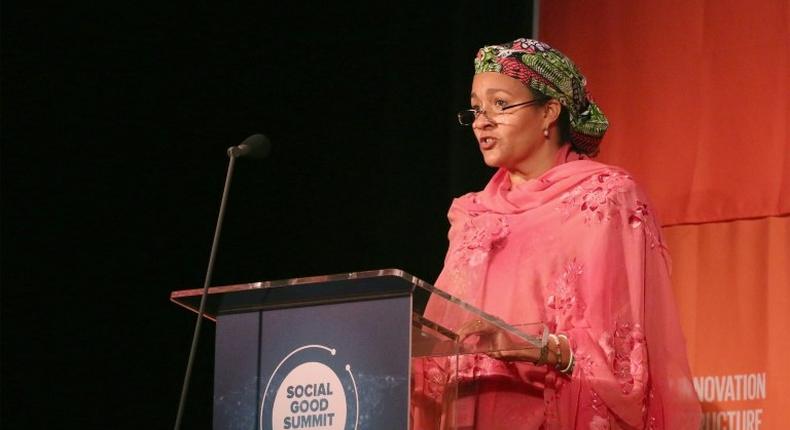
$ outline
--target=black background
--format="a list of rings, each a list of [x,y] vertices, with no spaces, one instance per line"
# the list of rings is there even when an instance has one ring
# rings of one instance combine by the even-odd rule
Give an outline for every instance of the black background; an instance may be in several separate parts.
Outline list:
[[[238,161],[214,275],[214,285],[391,267],[398,267],[431,282],[439,273],[446,245],[446,211],[453,197],[483,186],[492,172],[483,166],[471,132],[456,125],[454,112],[467,106],[474,54],[481,45],[530,35],[531,9],[529,2],[490,4],[469,1],[379,5],[357,2],[276,3],[259,1],[242,6],[196,2],[188,4],[119,2],[2,4],[2,428],[37,428],[75,424],[87,428],[169,428],[174,422],[195,316],[169,302],[169,291],[202,286],[227,163],[224,150],[256,132],[266,133],[274,144],[270,157],[261,161]],[[183,428],[211,428],[213,326],[207,324],[202,337]]]

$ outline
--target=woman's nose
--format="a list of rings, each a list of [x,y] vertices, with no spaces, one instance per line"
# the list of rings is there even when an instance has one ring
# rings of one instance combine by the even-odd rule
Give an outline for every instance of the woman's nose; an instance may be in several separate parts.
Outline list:
[[[487,116],[485,111],[480,111],[476,116],[472,123],[472,127],[480,129],[490,126],[494,126],[494,122]]]

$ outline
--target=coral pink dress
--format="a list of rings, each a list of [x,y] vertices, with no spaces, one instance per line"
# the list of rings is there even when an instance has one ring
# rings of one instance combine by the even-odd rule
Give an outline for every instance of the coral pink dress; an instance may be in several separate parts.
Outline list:
[[[558,154],[557,164],[538,178],[513,187],[505,170],[498,171],[483,191],[456,198],[450,209],[449,249],[436,286],[512,324],[543,321],[553,333],[566,333],[577,360],[573,373],[568,377],[546,366],[500,361],[484,355],[465,356],[459,361],[458,399],[454,401],[457,428],[482,430],[505,429],[699,429],[700,410],[691,381],[683,335],[680,328],[670,284],[668,258],[658,225],[642,191],[625,171],[583,158],[565,146]],[[415,429],[438,428],[448,409],[444,389],[449,377],[448,360],[430,359],[414,362],[412,419]],[[429,302],[426,316],[455,328],[459,324],[439,302]]]

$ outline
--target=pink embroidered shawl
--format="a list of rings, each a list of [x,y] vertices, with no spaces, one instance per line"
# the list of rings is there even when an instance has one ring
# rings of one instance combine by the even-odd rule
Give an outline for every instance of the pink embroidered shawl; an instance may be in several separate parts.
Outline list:
[[[499,170],[483,191],[456,198],[450,209],[449,249],[436,286],[512,324],[543,321],[552,332],[568,334],[578,363],[569,378],[546,366],[498,361],[485,355],[467,356],[459,363],[460,395],[455,404],[459,428],[490,429],[699,429],[700,410],[691,381],[684,343],[670,286],[668,258],[659,228],[643,193],[626,171],[582,158],[565,147],[559,152],[557,165],[536,179],[512,188],[507,171]],[[444,385],[447,381],[447,360],[432,359],[414,362],[412,416],[415,429],[436,428],[441,419]],[[430,302],[425,314],[456,329],[461,322],[455,321],[437,302]]]

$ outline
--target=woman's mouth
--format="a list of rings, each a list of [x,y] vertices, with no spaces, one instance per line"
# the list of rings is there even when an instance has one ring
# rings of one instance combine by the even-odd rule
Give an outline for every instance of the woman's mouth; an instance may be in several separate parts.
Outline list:
[[[492,137],[485,137],[480,139],[479,138],[479,143],[480,147],[482,150],[486,150],[490,149],[494,147],[496,143],[496,139]]]

